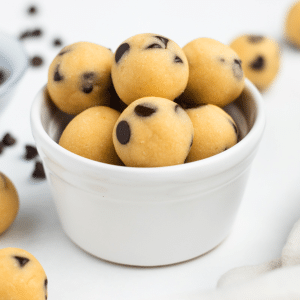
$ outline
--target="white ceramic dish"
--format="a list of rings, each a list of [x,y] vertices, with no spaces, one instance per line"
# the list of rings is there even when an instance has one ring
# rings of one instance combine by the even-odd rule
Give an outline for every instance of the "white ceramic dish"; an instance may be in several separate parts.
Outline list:
[[[17,84],[23,76],[28,65],[28,57],[22,44],[17,39],[6,34],[0,32],[0,70],[3,70],[6,75],[6,79],[0,86],[0,114],[3,112],[5,107],[11,100]]]
[[[233,225],[246,185],[251,164],[256,152],[264,130],[265,120],[262,97],[256,88],[247,80],[245,89],[240,98],[225,108],[235,120],[239,128],[241,139],[238,144],[224,152],[201,161],[176,166],[156,168],[136,168],[108,165],[83,158],[64,149],[56,143],[63,129],[71,118],[59,111],[51,102],[44,87],[35,98],[31,111],[31,123],[33,135],[45,167],[47,177],[63,229],[73,242],[86,251],[105,260],[122,264],[140,266],[155,266],[173,264],[191,259],[207,252],[215,247],[227,237]]]

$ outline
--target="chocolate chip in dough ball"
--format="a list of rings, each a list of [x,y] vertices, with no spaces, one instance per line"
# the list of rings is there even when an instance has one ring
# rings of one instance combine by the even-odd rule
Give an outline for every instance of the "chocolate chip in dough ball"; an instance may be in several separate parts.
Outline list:
[[[114,128],[113,139],[116,151],[126,166],[137,167],[158,167],[175,165],[184,163],[190,149],[194,131],[192,123],[187,114],[179,105],[167,99],[158,97],[144,97],[133,102],[126,108],[120,116]]]
[[[236,99],[241,93],[244,87],[244,77],[241,60],[234,50],[218,41],[208,38],[198,38],[188,43],[183,49],[189,63],[190,73],[187,87],[182,96],[185,102],[197,105],[202,104],[212,104],[223,107]]]
[[[116,122],[120,115],[120,113],[111,108],[103,106],[99,106],[90,108],[77,115],[66,127],[59,141],[59,145],[72,152],[83,157],[93,160],[105,163],[117,165],[122,165],[122,163],[117,155],[113,145],[112,136],[113,129]]]
[[[18,213],[19,209],[19,197],[16,189],[14,185],[10,179],[5,175],[1,172],[0,173],[0,228],[0,235],[5,231],[8,229],[15,219]]]
[[[284,28],[284,33],[286,40],[296,47],[300,49],[300,1],[298,1],[292,5],[288,11],[286,16]]]
[[[275,78],[278,73],[280,65],[280,49],[278,44],[276,41],[261,35],[241,35],[231,42],[230,47],[238,54],[242,61],[242,67],[245,75],[258,89],[262,91],[268,88]]]
[[[183,92],[187,83],[189,71],[187,60],[183,51],[174,41],[160,35],[147,33],[148,34],[139,34],[132,37],[123,42],[118,48],[115,53],[112,68],[112,80],[117,93],[124,103],[128,105],[139,98],[152,96],[165,98],[173,100]]]
[[[51,98],[59,109],[66,113],[75,115],[90,107],[100,105],[109,105],[109,94],[108,90],[111,84],[111,66],[113,58],[112,52],[105,47],[89,42],[78,42],[63,48],[54,59],[49,67],[48,76],[48,82],[47,86]]]
[[[6,300],[46,300],[48,296],[47,288],[48,282],[44,269],[36,258],[31,254],[23,249],[15,248],[4,248],[0,250],[0,291],[1,299]]]
[[[186,162],[191,162],[207,158],[222,152],[235,145],[238,141],[238,129],[234,121],[229,114],[227,114],[224,110],[217,106],[208,104],[209,105],[203,105],[196,108],[188,109],[186,111],[193,124],[194,130],[194,141],[188,156]]]

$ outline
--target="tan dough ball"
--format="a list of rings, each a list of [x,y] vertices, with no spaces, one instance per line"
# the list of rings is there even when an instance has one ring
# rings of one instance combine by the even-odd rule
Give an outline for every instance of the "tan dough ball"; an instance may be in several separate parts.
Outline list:
[[[35,257],[25,250],[16,248],[4,248],[0,250],[0,300],[43,300],[47,299],[47,287],[48,281],[44,269]]]
[[[300,1],[298,1],[292,5],[286,16],[284,31],[285,37],[290,43],[299,48],[300,48],[300,33],[299,35],[300,29]]]
[[[277,42],[269,38],[263,36],[257,35],[243,35],[236,38],[229,46],[238,54],[242,61],[242,67],[245,75],[256,87],[262,91],[269,87],[275,78],[278,73],[280,65],[280,51],[279,46]]]
[[[19,209],[19,199],[17,191],[14,185],[9,178],[2,173],[0,171],[0,235],[9,228],[10,225],[12,224],[16,217],[18,213]]]
[[[237,98],[241,93],[244,87],[244,76],[241,65],[241,61],[239,57],[230,47],[210,38],[199,38],[190,42],[182,48],[188,60],[190,71],[187,87],[182,96],[185,102],[192,103],[197,105],[202,104],[212,104],[223,107]]]
[[[151,96],[166,98],[172,100],[179,96],[184,90],[187,83],[189,71],[187,60],[183,51],[175,42],[165,37],[155,34],[139,34],[132,37],[123,42],[118,48],[115,53],[114,60],[112,66],[112,79],[117,93],[124,103],[128,105],[139,98]]]
[[[114,126],[120,114],[120,113],[111,108],[103,106],[98,106],[87,109],[78,115],[67,125],[60,138],[59,145],[76,154],[89,159],[110,164],[118,165],[122,164],[115,151],[112,139],[112,134]]]
[[[89,42],[78,42],[65,47],[61,51],[54,59],[49,67],[48,76],[48,82],[47,87],[51,98],[58,108],[69,114],[77,114],[90,107],[100,105],[109,105],[109,95],[108,90],[111,84],[111,67],[113,58],[113,54],[108,48]]]
[[[235,145],[238,141],[238,132],[236,124],[229,114],[228,114],[222,109],[217,106],[208,104],[196,108],[188,109],[186,111],[192,122],[194,127],[194,140],[191,149],[187,158],[187,162],[191,162],[207,158],[222,152]]]
[[[137,167],[158,167],[175,165],[184,163],[190,149],[193,139],[193,125],[186,112],[177,104],[167,99],[156,97],[144,97],[133,102],[125,109],[119,118],[115,126],[113,134],[113,140],[117,153],[126,166]]]

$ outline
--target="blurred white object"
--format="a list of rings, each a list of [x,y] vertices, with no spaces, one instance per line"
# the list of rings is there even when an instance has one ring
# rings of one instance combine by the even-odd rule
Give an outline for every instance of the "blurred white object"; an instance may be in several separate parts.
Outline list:
[[[255,155],[263,133],[265,124],[264,105],[260,93],[249,80],[240,98],[225,108],[236,122],[242,140],[236,145],[221,153],[203,160],[169,167],[151,168],[136,168],[110,165],[90,160],[72,153],[57,144],[60,134],[70,119],[56,108],[48,97],[45,87],[39,92],[32,106],[31,115],[32,132],[40,155],[43,161],[47,177],[64,231],[75,243],[88,252],[103,259],[122,264],[142,266],[153,266],[173,264],[199,256],[214,248],[226,238],[232,227],[245,190],[251,164]]]
[[[0,70],[5,74],[5,78],[0,86],[0,115],[4,110],[5,106],[9,103],[12,98],[15,88],[27,69],[28,63],[28,58],[24,48],[22,44],[16,38],[0,32]]]

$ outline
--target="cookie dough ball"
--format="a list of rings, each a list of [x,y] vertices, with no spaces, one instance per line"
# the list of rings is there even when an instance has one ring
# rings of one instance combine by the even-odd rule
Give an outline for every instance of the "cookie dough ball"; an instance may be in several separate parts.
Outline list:
[[[175,165],[184,163],[190,149],[193,139],[193,125],[186,112],[177,104],[172,101],[163,98],[155,97],[145,97],[135,101],[126,108],[119,118],[115,126],[113,134],[113,140],[117,153],[126,166],[137,167],[158,167]]]
[[[179,96],[184,90],[187,83],[189,73],[188,62],[181,48],[173,41],[165,37],[155,34],[139,34],[128,39],[121,44],[115,52],[114,59],[112,66],[112,80],[117,93],[124,103],[128,105],[139,98],[151,96],[166,98],[172,100]]]
[[[236,124],[229,114],[228,114],[222,109],[217,106],[207,104],[209,105],[203,105],[196,108],[188,109],[186,111],[192,122],[194,127],[194,140],[186,162],[191,162],[207,158],[222,152],[235,145],[238,141],[238,132]]]
[[[186,90],[183,94],[184,100],[185,102],[192,103],[196,105],[203,104],[212,104],[223,107],[237,98],[241,93],[244,87],[244,76],[239,56],[230,47],[210,38],[199,38],[190,42],[182,48],[188,60],[190,70],[190,74]]]
[[[285,37],[290,43],[299,48],[300,48],[300,33],[299,35],[300,29],[300,1],[298,1],[292,6],[291,7],[286,16],[284,32]]]
[[[111,68],[113,57],[113,53],[108,49],[102,46],[88,42],[79,42],[68,46],[64,47],[51,63],[48,73],[48,82],[47,87],[51,98],[58,108],[64,112],[70,114],[77,114],[90,107],[100,105],[109,105],[109,95],[108,90],[111,84]]]
[[[14,185],[9,178],[2,173],[0,171],[0,228],[0,235],[9,228],[10,225],[12,224],[16,217],[18,213],[19,207],[19,199],[17,191]]]
[[[280,51],[279,46],[276,41],[266,37],[258,35],[243,35],[236,38],[229,46],[238,54],[242,61],[242,67],[245,75],[256,87],[262,91],[269,87],[275,78],[278,73],[280,65]]]
[[[87,109],[78,115],[67,125],[60,138],[59,145],[76,154],[92,160],[110,164],[118,165],[122,164],[115,151],[112,139],[112,133],[115,124],[120,115],[120,113],[111,108],[103,106],[98,106]]]
[[[43,300],[47,299],[47,287],[48,281],[44,269],[35,257],[27,251],[16,248],[5,248],[0,250],[0,298],[4,300]]]

